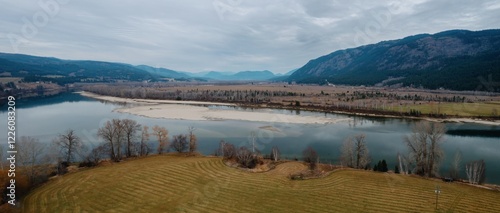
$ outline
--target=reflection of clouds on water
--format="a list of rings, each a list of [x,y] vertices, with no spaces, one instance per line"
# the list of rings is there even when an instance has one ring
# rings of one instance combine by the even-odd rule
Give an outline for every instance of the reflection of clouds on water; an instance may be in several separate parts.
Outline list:
[[[314,133],[311,137],[315,140],[326,141],[343,141],[344,139],[347,135],[346,131],[344,131],[340,128],[334,128],[336,127],[329,125],[331,126],[329,126],[325,128],[318,128],[318,132]]]
[[[221,139],[236,145],[243,144],[248,146],[250,132],[256,132],[256,146],[265,154],[269,154],[272,146],[278,146],[283,156],[290,158],[301,158],[303,149],[310,145],[320,154],[320,160],[338,162],[340,146],[346,137],[362,133],[366,134],[366,141],[372,157],[372,164],[379,160],[385,159],[392,170],[397,159],[397,153],[406,154],[408,150],[403,140],[403,136],[411,133],[411,128],[416,120],[385,118],[366,118],[362,117],[331,114],[326,114],[326,117],[336,119],[355,118],[358,125],[350,127],[348,121],[329,124],[295,124],[284,121],[278,122],[282,117],[271,114],[265,119],[269,122],[255,122],[236,120],[212,121],[198,121],[148,118],[125,113],[112,112],[118,105],[108,103],[104,104],[97,101],[79,102],[64,102],[59,103],[52,103],[47,106],[43,103],[27,108],[20,106],[18,121],[18,134],[39,138],[41,142],[49,142],[59,134],[64,132],[67,128],[75,129],[84,142],[103,142],[97,136],[97,129],[107,121],[116,118],[122,119],[126,118],[135,120],[142,125],[152,126],[157,125],[167,127],[170,136],[180,134],[188,134],[188,126],[195,126],[199,144],[199,151],[204,154],[212,154],[218,146]],[[487,167],[487,177],[489,181],[500,181],[500,155],[500,139],[491,137],[487,138],[474,136],[465,137],[446,135],[445,141],[442,145],[445,156],[441,165],[441,171],[445,172],[453,155],[458,148],[463,152],[463,164],[473,160],[485,159]],[[446,123],[448,129],[460,129],[500,130],[500,126],[493,126],[474,124]],[[302,111],[300,116],[315,116],[324,118],[326,113],[308,112]],[[294,115],[295,111],[291,112],[284,110],[265,110]],[[152,136],[149,141],[156,146],[156,139]],[[0,111],[0,118],[6,119],[6,114]],[[58,116],[53,116],[55,111],[59,112]],[[44,114],[45,110],[50,114]]]

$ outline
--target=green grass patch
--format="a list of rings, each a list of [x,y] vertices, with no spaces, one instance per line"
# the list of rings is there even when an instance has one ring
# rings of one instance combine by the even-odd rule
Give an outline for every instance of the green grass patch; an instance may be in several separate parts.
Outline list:
[[[483,103],[439,103],[441,104],[435,103],[429,103],[418,105],[411,105],[405,108],[409,111],[411,109],[417,110],[424,114],[444,114],[448,115],[469,116],[500,116],[500,102],[485,102]]]

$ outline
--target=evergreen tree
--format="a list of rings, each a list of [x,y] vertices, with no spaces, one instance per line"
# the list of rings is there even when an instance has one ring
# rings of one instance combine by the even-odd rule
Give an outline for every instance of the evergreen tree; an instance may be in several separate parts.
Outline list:
[[[382,162],[383,161],[378,161],[377,168],[376,172],[377,171],[382,172],[383,167]]]
[[[396,170],[394,170],[396,174],[399,174],[400,173],[399,168],[396,164],[395,169]]]
[[[382,172],[388,172],[388,167],[386,162],[384,158],[382,161],[382,168],[380,168],[378,169]]]

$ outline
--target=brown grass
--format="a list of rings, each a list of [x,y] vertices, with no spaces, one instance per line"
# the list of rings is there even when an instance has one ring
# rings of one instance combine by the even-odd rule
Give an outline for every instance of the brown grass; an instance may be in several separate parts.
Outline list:
[[[291,162],[280,164],[272,171],[261,173],[251,173],[225,166],[221,159],[204,157],[154,156],[130,161],[109,166],[105,166],[74,173],[56,179],[30,193],[22,202],[23,212],[49,212],[430,212],[434,211],[435,201],[434,187],[441,184],[442,193],[439,198],[439,211],[464,212],[498,212],[500,208],[500,193],[464,185],[392,174],[353,170],[338,170],[324,178],[299,181],[292,181],[287,178],[288,173],[304,169],[304,165],[298,162]]]
[[[267,91],[271,92],[276,91],[282,91],[300,94],[305,94],[305,96],[285,96],[271,97],[271,104],[294,105],[298,100],[303,108],[313,104],[316,108],[321,107],[336,107],[344,105],[348,105],[352,107],[353,113],[359,108],[367,107],[371,110],[375,110],[381,112],[408,113],[412,109],[420,110],[423,113],[428,114],[445,113],[449,116],[453,116],[457,115],[462,117],[491,116],[494,108],[500,111],[500,107],[491,103],[500,103],[500,95],[491,96],[479,95],[467,92],[440,90],[429,90],[409,88],[401,88],[395,89],[391,88],[369,87],[339,86],[334,87],[330,86],[303,85],[270,84],[252,85],[182,85],[160,88],[160,90],[169,92],[180,91],[186,92],[190,90],[211,91],[219,90],[222,91],[246,90]],[[349,100],[348,102],[345,98],[352,97],[354,92],[363,93],[381,93],[412,97],[416,95],[424,97],[430,97],[453,98],[454,96],[465,97],[465,103],[457,102],[440,103],[436,101],[430,101],[396,100],[385,97],[379,97]],[[336,94],[346,94],[346,97],[340,97]]]

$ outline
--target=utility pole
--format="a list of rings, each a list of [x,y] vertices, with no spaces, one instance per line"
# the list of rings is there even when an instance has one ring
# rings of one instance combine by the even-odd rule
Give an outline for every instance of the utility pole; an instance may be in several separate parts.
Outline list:
[[[436,185],[435,193],[436,195],[436,204],[435,208],[437,211],[438,205],[438,197],[440,193],[441,192],[440,187],[439,185]]]

